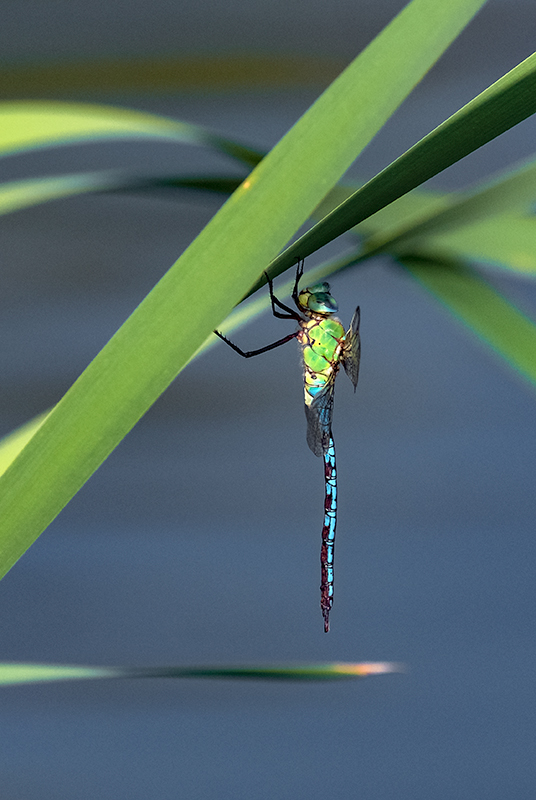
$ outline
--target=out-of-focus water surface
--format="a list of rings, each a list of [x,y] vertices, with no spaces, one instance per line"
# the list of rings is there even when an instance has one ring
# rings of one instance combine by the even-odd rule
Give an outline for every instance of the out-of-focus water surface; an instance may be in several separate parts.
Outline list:
[[[533,751],[536,596],[534,393],[407,277],[384,259],[332,279],[344,322],[359,302],[362,312],[363,361],[357,395],[343,375],[338,380],[334,426],[340,477],[340,510],[336,554],[336,591],[331,634],[324,636],[319,606],[319,549],[323,495],[322,464],[306,448],[299,361],[294,343],[246,363],[222,345],[189,366],[0,585],[0,660],[101,664],[248,663],[287,661],[393,660],[407,663],[409,673],[355,682],[303,685],[206,681],[142,681],[77,683],[2,690],[1,797],[137,800],[148,798],[319,798],[357,795],[375,800],[470,797],[474,800],[533,797],[536,774]],[[94,195],[51,204],[1,218],[0,367],[0,431],[1,435],[54,403],[215,211],[217,200]],[[105,98],[197,122],[266,148],[276,141],[316,96],[313,89],[198,97]],[[482,68],[472,50],[466,57],[475,69],[464,79],[427,81],[370,146],[353,172],[368,177],[502,73],[528,53],[502,52],[499,68],[482,40]],[[2,166],[4,178],[120,165],[174,172],[232,169],[226,161],[191,148],[123,143],[72,148],[10,159]],[[534,123],[530,120],[435,180],[436,188],[462,186],[533,152]],[[283,336],[289,324],[267,317],[235,336],[247,350]],[[528,314],[536,314],[536,287],[527,280],[489,274]],[[508,7],[516,31],[529,14],[520,4],[491,4],[509,42]],[[339,242],[309,261],[312,265],[341,246]],[[485,30],[502,40],[488,15]]]

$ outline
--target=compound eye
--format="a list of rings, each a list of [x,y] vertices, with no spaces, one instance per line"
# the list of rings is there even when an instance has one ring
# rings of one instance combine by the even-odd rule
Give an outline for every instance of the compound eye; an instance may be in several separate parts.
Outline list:
[[[308,300],[307,307],[311,310],[320,313],[324,313],[328,314],[337,312],[338,308],[338,304],[334,299],[329,292],[316,292],[311,294]]]
[[[326,282],[322,282],[309,287],[305,290],[313,294],[317,294],[321,293],[328,294],[330,293],[330,284]]]

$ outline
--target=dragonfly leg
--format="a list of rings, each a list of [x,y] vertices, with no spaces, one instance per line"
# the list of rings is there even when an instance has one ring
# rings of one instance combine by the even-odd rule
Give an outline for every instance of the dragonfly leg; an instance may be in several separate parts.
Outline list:
[[[213,332],[223,341],[228,345],[236,352],[244,358],[249,358],[269,351],[276,348],[297,337],[299,333],[299,331],[294,332],[286,336],[281,339],[266,346],[253,351],[244,351],[217,330]]]
[[[292,299],[299,310],[301,308],[299,302],[298,295],[299,283],[303,275],[304,267],[304,259],[300,259],[297,264],[295,282],[292,293]]]
[[[275,296],[273,288],[273,281],[269,275],[265,270],[264,274],[268,283],[273,316],[282,319],[293,319],[297,321],[301,321],[301,317],[292,309],[284,304]],[[283,314],[276,310],[276,306],[287,313]]]
[[[243,358],[249,358],[269,351],[276,348],[297,337],[300,331],[296,331],[266,346],[253,351],[244,351],[217,330],[213,332]],[[269,287],[270,297],[273,315],[278,318],[285,319],[292,319],[302,323],[302,317],[290,308],[277,299],[273,290],[273,281],[266,271],[264,273]],[[301,267],[298,263],[298,268],[296,281],[299,281],[303,267],[303,262],[301,262]],[[284,314],[277,310],[277,306],[288,313]]]

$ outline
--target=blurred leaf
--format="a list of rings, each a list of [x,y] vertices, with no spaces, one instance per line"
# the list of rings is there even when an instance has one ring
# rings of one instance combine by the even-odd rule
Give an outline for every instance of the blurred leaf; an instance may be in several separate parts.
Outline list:
[[[483,0],[452,0],[447,5],[431,0],[413,0],[340,76],[255,169],[112,338],[49,415],[0,480],[0,573],[6,573],[176,376],[213,330],[229,313],[264,268],[303,223],[360,152],[480,6]],[[56,127],[47,107],[45,115],[47,142],[55,135],[66,136],[68,125]],[[34,141],[37,134],[26,131],[19,115],[16,129],[25,142]],[[74,132],[80,133],[80,117],[69,118]],[[16,136],[13,129],[4,139],[15,146]],[[138,127],[162,124],[138,120]],[[132,112],[123,112],[128,129]]]
[[[316,680],[338,680],[346,678],[360,678],[383,674],[401,672],[405,671],[403,665],[387,662],[335,663],[322,664],[238,666],[162,667],[90,667],[71,665],[56,665],[25,663],[0,663],[0,686],[17,685],[40,682],[101,679],[166,678],[219,678],[305,681]]]
[[[524,314],[472,270],[454,261],[439,261],[427,256],[408,256],[398,258],[400,262],[420,284],[429,291],[461,321],[532,384],[536,386],[536,325]]]
[[[529,276],[536,276],[536,219],[532,217],[518,217],[505,215],[491,218],[482,222],[427,239],[426,250],[450,258],[462,257],[468,260],[478,261]]]
[[[49,201],[90,192],[133,192],[183,189],[208,191],[229,195],[239,186],[243,179],[217,175],[162,177],[143,177],[117,170],[81,173],[20,180],[0,184],[0,215],[16,211]]]
[[[241,54],[218,56],[163,57],[143,58],[120,58],[51,63],[47,62],[29,65],[9,64],[0,73],[0,96],[7,98],[28,96],[35,97],[56,97],[60,94],[67,93],[95,91],[100,95],[104,92],[148,92],[152,95],[159,92],[214,91],[291,86],[327,85],[345,68],[339,59],[303,55],[296,53],[289,56],[283,54],[271,55]]]
[[[304,258],[403,195],[536,112],[536,54],[533,54],[453,115],[362,187],[297,240],[272,262],[269,271],[272,276],[280,274],[300,257]]]
[[[202,127],[153,114],[109,106],[77,103],[37,101],[15,101],[0,103],[0,156],[23,152],[34,149],[106,139],[145,138],[170,140],[193,145],[206,146],[237,159],[248,166],[254,166],[262,159],[262,153],[215,134]]]

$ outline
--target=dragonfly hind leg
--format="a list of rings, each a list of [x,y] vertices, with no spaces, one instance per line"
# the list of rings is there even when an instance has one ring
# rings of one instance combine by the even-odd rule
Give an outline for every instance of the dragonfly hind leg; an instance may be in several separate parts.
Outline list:
[[[249,358],[269,351],[276,348],[297,337],[299,332],[298,331],[294,332],[279,340],[259,349],[251,351],[244,351],[217,330],[213,332],[223,341],[228,345],[236,352],[244,358]]]

